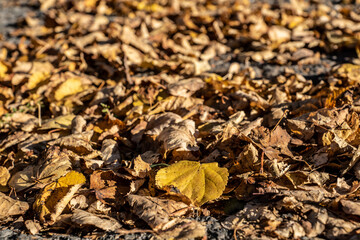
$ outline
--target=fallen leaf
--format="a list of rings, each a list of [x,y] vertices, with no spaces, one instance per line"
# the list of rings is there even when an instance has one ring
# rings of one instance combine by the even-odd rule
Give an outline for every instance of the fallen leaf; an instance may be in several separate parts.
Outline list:
[[[173,150],[182,151],[197,151],[198,149],[194,135],[195,131],[195,123],[191,120],[186,120],[172,125],[168,127],[163,129],[160,134],[156,139],[162,142],[165,154]]]
[[[188,79],[180,80],[180,81],[173,83],[172,83],[168,85],[168,89],[171,95],[175,96],[188,97],[189,97],[194,93],[203,87],[204,87],[205,83],[202,79],[198,78],[190,78]]]
[[[34,208],[39,215],[41,221],[44,222],[47,217],[51,216],[52,222],[55,222],[57,217],[60,215],[68,203],[76,192],[86,181],[86,179],[84,175],[76,171],[72,171],[67,174],[56,181],[48,185],[43,189],[41,193],[36,199],[34,203]]]
[[[7,196],[4,194],[0,192],[0,217],[2,218],[6,218],[15,215],[24,215],[27,211],[29,209],[29,205],[27,202],[16,200],[12,198]]]
[[[0,186],[6,186],[8,181],[10,178],[10,174],[7,168],[6,168],[2,166],[0,166]]]
[[[188,205],[184,203],[171,200],[161,199],[148,196],[143,196],[131,194],[127,198],[129,203],[132,208],[132,211],[136,214],[142,219],[152,228],[156,231],[162,228],[164,224],[168,223],[171,217],[175,216],[176,212],[181,212],[180,210],[188,209]]]
[[[218,198],[223,192],[227,183],[228,177],[228,172],[226,168],[219,168],[217,163],[210,163],[200,164],[199,162],[187,161],[181,161],[158,171],[156,175],[156,185],[163,189],[166,186],[174,186],[183,194],[189,198],[194,204],[200,206],[207,202]]]
[[[77,93],[82,92],[84,89],[81,79],[75,78],[70,78],[68,79],[58,87],[54,93],[54,96],[55,100],[59,101],[68,96],[73,95]]]
[[[116,232],[116,230],[118,230],[122,227],[120,223],[115,219],[106,215],[101,215],[87,212],[79,209],[75,209],[72,216],[71,217],[71,221],[77,224],[82,225],[89,225],[94,226],[103,230],[106,231]]]
[[[42,124],[40,130],[59,129],[69,129],[71,126],[72,121],[75,117],[75,115],[71,114],[67,115],[62,115],[58,117],[51,119]]]

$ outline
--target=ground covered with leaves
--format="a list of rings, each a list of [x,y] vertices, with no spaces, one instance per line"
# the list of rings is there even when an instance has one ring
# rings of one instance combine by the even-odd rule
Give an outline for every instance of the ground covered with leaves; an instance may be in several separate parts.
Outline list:
[[[356,239],[360,232],[360,87],[360,9],[357,1],[266,1],[218,0],[34,0],[22,2],[2,1],[1,15],[20,16],[9,22],[3,17],[0,28],[0,146],[0,237],[16,238],[30,234],[36,237],[71,237],[145,239],[290,239]]]

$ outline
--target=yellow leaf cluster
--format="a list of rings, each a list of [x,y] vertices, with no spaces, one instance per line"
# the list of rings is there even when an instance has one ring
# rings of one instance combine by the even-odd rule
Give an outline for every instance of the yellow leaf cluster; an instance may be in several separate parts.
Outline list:
[[[163,188],[166,186],[174,186],[184,195],[190,199],[195,205],[200,206],[207,202],[220,197],[224,190],[227,183],[229,174],[227,169],[218,167],[218,163],[217,162],[201,164],[198,162],[184,160],[186,161],[180,161],[168,167],[162,169],[158,171],[155,179],[158,187]]]

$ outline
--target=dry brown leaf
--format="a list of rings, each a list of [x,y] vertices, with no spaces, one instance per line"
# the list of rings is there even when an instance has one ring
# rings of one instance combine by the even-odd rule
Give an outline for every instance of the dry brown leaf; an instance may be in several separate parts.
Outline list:
[[[102,156],[103,164],[111,169],[116,169],[120,167],[121,163],[121,157],[119,149],[119,146],[117,142],[113,140],[109,139],[105,139],[102,144],[101,155]]]
[[[170,96],[159,102],[150,109],[152,110],[148,112],[149,116],[157,113],[170,111],[174,111],[182,109],[188,109],[194,106],[203,104],[203,99],[188,97],[187,98],[183,97],[174,96]]]
[[[182,118],[178,115],[174,113],[170,112],[160,114],[156,115],[151,115],[148,120],[148,123],[146,127],[146,131],[145,133],[149,135],[156,135],[156,136],[160,134],[164,128],[168,127],[171,125],[182,121]]]
[[[32,220],[26,220],[25,223],[26,228],[27,228],[32,235],[38,234],[41,229],[41,225],[39,223]]]
[[[130,181],[121,178],[115,175],[115,173],[111,171],[95,171],[90,177],[90,188],[95,190],[95,194],[97,199],[104,203],[108,203],[105,201],[113,202],[121,196],[127,195],[130,191]]]
[[[174,83],[169,84],[168,86],[168,90],[170,94],[174,96],[189,97],[195,93],[195,92],[204,87],[205,83],[201,78],[191,78],[187,79],[184,79]]]
[[[347,199],[342,199],[341,198],[340,203],[342,207],[342,210],[347,214],[360,216],[360,203],[355,201],[345,200]]]
[[[184,219],[176,218],[172,220],[163,225],[161,229],[157,231],[157,235],[162,239],[167,239],[171,238],[180,239],[186,240],[184,239],[193,239],[202,237],[206,236],[206,226],[197,221],[189,219]]]
[[[34,208],[39,215],[41,221],[44,222],[46,218],[50,217],[51,221],[50,223],[55,223],[57,219],[73,196],[86,181],[86,179],[84,175],[76,171],[72,171],[57,180],[57,181],[47,185],[37,197],[34,203]]]
[[[72,121],[75,117],[75,115],[71,114],[67,115],[63,115],[49,120],[42,124],[40,130],[59,129],[69,129],[71,126]]]
[[[77,224],[82,225],[89,225],[94,226],[103,230],[106,231],[116,232],[116,230],[118,230],[122,227],[121,225],[117,220],[106,215],[100,215],[87,212],[79,209],[75,209],[71,218],[71,221]]]
[[[145,178],[149,173],[151,170],[150,164],[142,160],[142,159],[141,155],[139,155],[133,159],[132,164],[132,168],[125,168],[125,170],[129,172],[132,176],[141,178]]]
[[[49,145],[57,145],[63,148],[66,148],[80,155],[85,155],[94,152],[94,151],[93,147],[92,149],[91,138],[93,134],[93,131],[88,131],[80,133],[66,136],[65,136],[49,143]]]
[[[181,213],[180,209],[181,210],[184,210],[188,209],[188,205],[181,202],[177,202],[173,200],[168,200],[156,198],[148,196],[144,196],[129,194],[127,199],[132,208],[132,211],[145,221],[149,226],[155,230],[161,229],[164,224],[168,223],[172,216],[177,212]],[[183,215],[185,212],[183,211]]]
[[[173,150],[182,151],[197,151],[198,149],[194,135],[195,131],[195,123],[191,120],[186,120],[172,125],[163,129],[160,134],[156,139],[161,142],[164,150],[165,154]]]
[[[12,198],[7,196],[3,193],[0,192],[0,218],[6,218],[15,215],[22,215],[26,213],[29,208],[29,204],[27,202],[16,200]]]
[[[2,166],[0,166],[0,186],[6,186],[8,182],[8,181],[10,178],[10,174],[7,168],[6,168]]]

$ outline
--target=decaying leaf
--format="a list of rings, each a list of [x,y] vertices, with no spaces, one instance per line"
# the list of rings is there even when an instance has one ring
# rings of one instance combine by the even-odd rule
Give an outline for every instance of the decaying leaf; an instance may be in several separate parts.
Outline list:
[[[75,115],[71,114],[67,115],[64,115],[51,119],[47,121],[43,124],[42,125],[40,129],[42,130],[55,129],[66,129],[70,128],[72,121],[75,117]]]
[[[212,163],[200,164],[199,162],[187,161],[181,161],[160,170],[156,173],[156,185],[163,189],[166,186],[174,186],[183,194],[189,198],[193,203],[200,206],[207,202],[218,198],[223,192],[227,183],[228,177],[228,171],[224,168],[219,168],[217,163]]]
[[[51,221],[55,222],[57,217],[61,214],[64,209],[73,196],[77,191],[86,181],[85,176],[77,171],[72,171],[67,174],[56,181],[48,185],[43,189],[41,193],[36,199],[34,203],[34,208],[39,215],[41,221],[44,222],[46,217],[51,217]]]
[[[197,151],[198,149],[197,144],[196,146],[196,141],[193,135],[195,132],[195,123],[191,120],[185,120],[177,124],[173,124],[168,127],[163,129],[157,139],[163,143],[163,148],[165,153],[169,152],[173,150],[182,151]]]
[[[2,166],[0,168],[0,186],[6,186],[8,181],[10,177],[10,173],[9,173],[8,169]]]
[[[95,190],[95,195],[97,199],[104,203],[107,201],[112,201],[119,200],[119,197],[128,194],[130,191],[130,182],[117,176],[114,172],[110,171],[99,171],[94,172],[90,177],[90,188]]]
[[[94,150],[92,147],[91,142],[91,138],[93,134],[93,131],[85,131],[87,132],[77,133],[79,134],[74,134],[60,138],[49,143],[51,145],[57,145],[61,147],[66,148],[73,151],[78,154],[81,155],[92,153]]]
[[[71,217],[71,221],[77,224],[82,225],[87,225],[94,226],[101,229],[105,231],[109,231],[114,232],[122,227],[120,223],[117,220],[106,215],[99,215],[78,209],[76,209]]]
[[[161,229],[164,224],[168,223],[168,222],[172,216],[177,216],[173,215],[180,210],[189,208],[187,204],[181,202],[177,202],[173,200],[160,199],[147,196],[143,196],[131,194],[127,198],[128,202],[132,207],[132,211],[136,214],[142,219],[150,225],[154,230]]]
[[[133,159],[132,164],[133,166],[130,168],[125,168],[131,175],[135,177],[144,178],[148,175],[151,170],[150,164],[142,160],[142,159],[141,155],[139,155]]]
[[[29,209],[29,205],[27,202],[16,200],[12,198],[7,196],[3,193],[0,192],[0,218],[6,218],[15,215],[22,215]]]
[[[55,100],[59,101],[63,99],[64,97],[72,95],[80,92],[84,90],[84,87],[82,83],[81,79],[74,78],[70,78],[60,85],[58,89],[54,92],[54,96]]]
[[[164,128],[168,127],[171,125],[182,121],[182,118],[178,115],[174,113],[170,112],[166,112],[158,115],[153,115],[149,117],[148,123],[146,127],[146,132],[144,133],[151,135],[156,135],[156,136],[160,134]]]
[[[157,231],[157,234],[160,238],[165,239],[173,238],[178,239],[191,239],[198,238],[206,236],[206,227],[202,224],[201,223],[194,220],[186,219],[175,218],[162,226],[162,229]]]
[[[36,168],[33,166],[29,166],[24,169],[14,174],[9,181],[9,186],[15,189],[15,191],[21,191],[36,184],[34,180],[34,176],[36,176]]]
[[[189,97],[198,90],[202,88],[203,87],[205,83],[199,78],[191,78],[189,79],[185,79],[175,83],[169,84],[168,89],[171,95],[176,96]]]
[[[104,160],[104,165],[111,168],[111,169],[115,169],[119,167],[120,167],[121,158],[119,150],[119,147],[116,141],[110,139],[106,139],[103,141],[102,150],[101,148],[102,158],[103,162]]]

